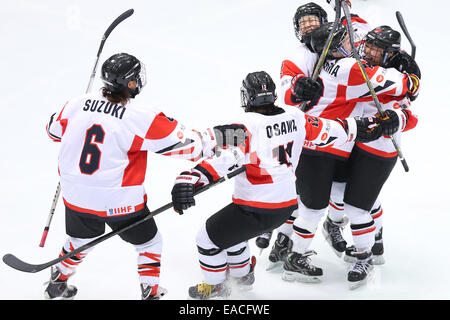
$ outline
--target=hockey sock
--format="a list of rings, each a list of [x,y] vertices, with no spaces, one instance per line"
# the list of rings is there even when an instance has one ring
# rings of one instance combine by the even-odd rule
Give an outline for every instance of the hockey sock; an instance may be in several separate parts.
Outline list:
[[[375,231],[376,229],[374,221],[369,211],[364,210],[345,203],[346,213],[349,219],[354,244],[357,250],[364,248],[371,248],[375,242]]]
[[[149,285],[153,287],[159,283],[161,254],[162,250],[162,237],[159,230],[154,237],[149,241],[143,244],[137,245],[133,245],[138,253],[138,258],[137,260],[140,283],[144,283]]]
[[[229,267],[230,276],[237,278],[242,277],[248,274],[250,270],[250,250],[247,242],[243,242],[227,249],[226,248],[228,268]]]
[[[75,272],[76,267],[81,263],[89,251],[90,252],[94,247],[88,249],[62,261],[57,264],[56,268],[62,273],[61,280],[67,280],[68,277]],[[95,239],[96,238],[90,238],[84,239],[80,238],[68,237],[66,240],[64,245],[61,251],[60,256],[67,254],[67,253],[76,249]]]

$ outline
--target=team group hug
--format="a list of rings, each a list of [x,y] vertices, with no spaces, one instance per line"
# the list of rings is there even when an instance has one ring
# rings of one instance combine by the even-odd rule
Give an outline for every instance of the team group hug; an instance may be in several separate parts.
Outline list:
[[[346,279],[351,289],[364,285],[370,277],[375,265],[384,263],[383,228],[383,211],[379,194],[398,160],[401,134],[415,127],[418,120],[410,106],[419,94],[421,72],[413,57],[401,49],[401,34],[388,25],[374,26],[354,13],[340,17],[340,9],[352,6],[348,1],[327,1],[340,19],[330,23],[326,10],[314,2],[302,4],[293,15],[293,26],[299,45],[282,63],[279,80],[264,71],[247,71],[240,90],[242,113],[239,118],[227,123],[208,124],[209,128],[196,130],[140,100],[138,95],[146,83],[145,65],[129,53],[114,54],[101,65],[103,88],[68,100],[62,109],[52,115],[47,126],[48,137],[60,144],[58,163],[67,235],[60,254],[64,255],[103,235],[107,224],[113,231],[141,221],[118,235],[137,251],[137,268],[142,300],[158,300],[169,292],[160,285],[163,238],[153,218],[142,220],[150,214],[144,185],[148,152],[193,161],[191,169],[178,174],[171,191],[173,209],[180,214],[195,205],[195,194],[239,169],[232,181],[234,186],[231,203],[208,217],[192,240],[198,248],[198,262],[205,281],[186,289],[190,299],[230,298],[235,290],[250,290],[255,280],[256,258],[250,252],[249,241],[255,238],[257,247],[268,249],[272,235],[276,238],[268,254],[267,268],[282,268],[282,281],[317,282],[322,281],[323,269],[313,263],[311,244],[321,223],[324,236],[334,252],[350,264]],[[52,266],[50,279],[44,293],[47,299],[74,299],[78,289],[67,282],[93,247],[83,251]],[[342,237],[345,226],[351,229],[352,246]]]

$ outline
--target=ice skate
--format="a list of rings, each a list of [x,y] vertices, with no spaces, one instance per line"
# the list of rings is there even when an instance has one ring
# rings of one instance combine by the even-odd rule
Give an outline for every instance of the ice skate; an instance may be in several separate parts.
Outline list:
[[[348,274],[349,288],[353,290],[366,284],[371,275],[373,269],[373,265],[371,260],[372,256],[371,250],[360,252],[353,252],[353,255],[357,258],[355,263],[350,270]]]
[[[266,268],[267,271],[275,268],[278,266],[282,266],[288,254],[291,250],[293,242],[288,236],[280,232],[279,231],[277,238],[272,247],[271,251],[269,255],[269,263]]]
[[[167,295],[167,290],[164,288],[158,285],[150,286],[149,284],[141,283],[140,287],[142,292],[141,297],[142,300],[158,300],[162,298],[166,293]]]
[[[290,253],[287,258],[285,262],[283,267],[284,271],[282,277],[283,280],[288,281],[297,281],[309,283],[316,283],[321,281],[323,274],[322,269],[312,265],[309,256],[316,254],[316,252],[312,251],[307,251],[303,254],[295,252]]]
[[[250,270],[248,274],[242,277],[238,278],[231,278],[232,282],[237,286],[239,290],[246,291],[252,290],[252,286],[255,280],[254,270],[256,264],[256,260],[255,256],[252,256],[250,262]]]
[[[231,293],[231,290],[225,282],[215,285],[211,285],[204,283],[199,284],[195,286],[190,287],[188,291],[190,299],[200,300],[219,299],[228,299]]]
[[[347,243],[342,235],[342,230],[348,222],[348,218],[344,217],[342,221],[338,223],[333,221],[328,217],[327,217],[323,224],[322,232],[326,240],[330,245],[335,253],[338,257],[342,257],[342,255],[346,249]]]
[[[256,238],[255,243],[258,248],[260,248],[260,254],[262,253],[263,249],[267,248],[269,246],[272,235],[272,232],[268,232],[262,234]]]
[[[382,230],[381,228],[379,232],[375,237],[375,243],[372,247],[371,252],[372,250],[372,264],[375,265],[381,265],[385,264],[385,259],[383,255],[384,253],[384,249],[382,235]],[[345,252],[344,261],[350,263],[355,263],[356,261],[356,257],[352,254],[356,250],[354,246],[353,245],[346,248]]]
[[[67,284],[67,279],[62,274],[56,267],[51,267],[51,275],[50,280],[46,289],[45,290],[44,295],[46,299],[63,300],[70,300],[74,298],[77,293],[77,287]]]

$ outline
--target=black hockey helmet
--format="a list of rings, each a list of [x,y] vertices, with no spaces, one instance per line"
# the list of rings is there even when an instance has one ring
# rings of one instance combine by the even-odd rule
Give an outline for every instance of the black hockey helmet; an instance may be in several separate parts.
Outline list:
[[[277,98],[276,90],[276,86],[269,74],[264,71],[260,71],[256,72],[250,73],[244,78],[240,91],[241,97],[241,106],[248,111],[258,108],[259,109],[270,109],[274,107],[274,103]]]
[[[310,40],[310,33],[302,34],[299,23],[301,18],[305,16],[312,15],[317,16],[319,19],[321,25],[327,22],[327,12],[320,6],[313,2],[308,3],[303,5],[297,8],[296,12],[293,19],[294,28],[296,37],[303,43],[309,44]]]
[[[311,32],[310,36],[311,38],[310,43],[312,50],[316,53],[321,54],[322,50],[326,49],[325,47],[327,43],[328,37],[333,27],[333,23],[329,22],[322,25],[318,28]],[[341,52],[345,56],[351,56],[351,51],[349,48],[345,49],[343,43],[346,38],[348,34],[346,29],[343,25],[339,24],[335,32],[331,42],[328,50],[327,57],[333,58],[333,52]]]
[[[382,55],[382,60],[380,65],[384,66],[388,65],[389,61],[399,52],[400,48],[401,38],[401,34],[397,31],[388,26],[384,25],[376,28],[370,31],[365,37],[363,42],[364,44],[361,49],[363,51],[362,54],[369,63],[371,62],[364,54],[364,47],[368,44],[372,45],[383,50]]]
[[[101,73],[101,78],[104,83],[106,89],[107,89],[114,93],[129,92],[131,98],[134,98],[146,84],[146,79],[145,66],[135,57],[126,53],[119,53],[113,55],[103,63]],[[137,82],[137,85],[135,89],[128,88],[128,83],[133,80]]]

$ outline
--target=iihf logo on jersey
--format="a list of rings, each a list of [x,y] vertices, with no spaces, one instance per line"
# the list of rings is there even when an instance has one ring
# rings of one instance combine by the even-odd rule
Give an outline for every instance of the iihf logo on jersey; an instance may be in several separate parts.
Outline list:
[[[125,207],[121,207],[109,209],[107,210],[107,214],[108,216],[119,215],[130,213],[134,211],[133,208],[133,206],[123,206]]]

